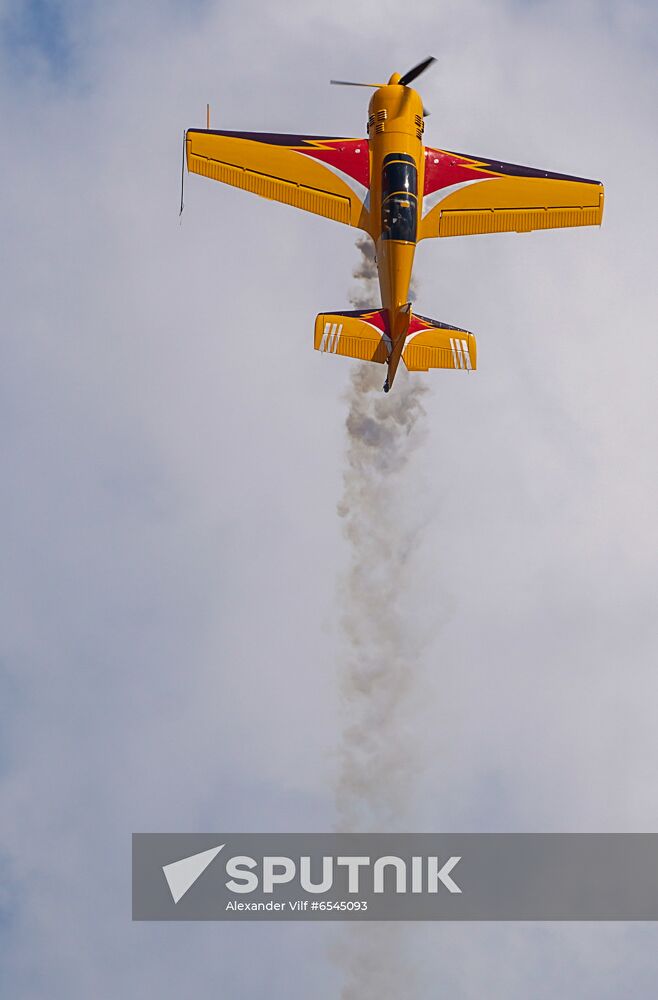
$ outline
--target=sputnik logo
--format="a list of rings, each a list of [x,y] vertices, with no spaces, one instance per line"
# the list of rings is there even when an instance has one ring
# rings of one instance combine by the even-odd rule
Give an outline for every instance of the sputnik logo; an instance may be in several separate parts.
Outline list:
[[[165,865],[162,869],[168,884],[175,905],[181,899],[209,866],[225,845],[223,844],[214,848],[184,858],[178,861]]]

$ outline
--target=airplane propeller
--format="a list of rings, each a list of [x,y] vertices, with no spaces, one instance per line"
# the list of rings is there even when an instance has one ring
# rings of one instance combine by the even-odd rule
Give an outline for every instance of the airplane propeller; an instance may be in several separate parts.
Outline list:
[[[436,60],[435,57],[430,57],[417,65],[402,76],[399,81],[400,85],[406,86],[420,75]]]
[[[400,86],[407,86],[427,69],[432,63],[436,61],[435,57],[429,57],[421,62],[401,76],[397,82]],[[330,84],[337,85],[366,87],[376,89],[386,85],[384,84],[375,84],[338,80],[330,80]],[[423,107],[423,115],[426,117],[431,113]]]
[[[382,84],[372,84],[359,82],[336,80],[329,80],[330,84],[335,85],[355,86],[372,88],[377,89],[386,85]]]

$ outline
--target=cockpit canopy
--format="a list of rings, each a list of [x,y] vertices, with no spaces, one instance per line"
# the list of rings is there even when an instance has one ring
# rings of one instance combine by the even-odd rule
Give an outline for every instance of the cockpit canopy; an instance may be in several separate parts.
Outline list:
[[[382,239],[416,243],[417,238],[417,169],[413,157],[407,154],[388,154],[384,159],[382,179]]]

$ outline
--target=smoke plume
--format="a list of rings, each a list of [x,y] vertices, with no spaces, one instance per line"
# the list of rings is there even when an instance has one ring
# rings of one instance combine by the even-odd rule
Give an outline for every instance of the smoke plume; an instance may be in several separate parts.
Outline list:
[[[418,376],[409,375],[401,363],[391,394],[383,394],[384,366],[365,363],[353,369],[347,396],[347,444],[343,494],[338,509],[349,545],[350,565],[341,591],[342,629],[347,651],[340,679],[343,729],[339,755],[337,803],[339,829],[352,832],[409,829],[409,809],[413,794],[413,776],[417,763],[410,710],[420,650],[416,632],[406,613],[413,555],[420,528],[410,514],[408,496],[415,488],[408,463],[425,436],[422,400],[428,385]],[[406,958],[406,929],[394,924],[364,924],[352,929],[338,950],[345,977],[342,1000],[380,1000],[413,996],[411,964]],[[350,298],[355,308],[369,308],[379,299],[373,244],[365,237],[357,242],[362,258],[353,273],[360,283]]]
[[[426,382],[400,368],[391,394],[383,394],[384,366],[363,363],[353,369],[347,397],[347,446],[343,496],[338,507],[349,546],[350,565],[341,593],[343,635],[346,642],[346,662],[340,679],[344,725],[340,753],[337,799],[340,827],[344,830],[392,829],[404,824],[415,757],[405,711],[407,698],[414,681],[419,650],[415,630],[405,617],[406,594],[410,581],[410,558],[418,541],[418,527],[408,515],[406,495],[415,488],[405,477],[410,458],[424,438],[422,398],[427,391]],[[360,282],[350,299],[356,308],[371,307],[379,295],[373,244],[365,237],[357,242],[362,257],[353,274]]]

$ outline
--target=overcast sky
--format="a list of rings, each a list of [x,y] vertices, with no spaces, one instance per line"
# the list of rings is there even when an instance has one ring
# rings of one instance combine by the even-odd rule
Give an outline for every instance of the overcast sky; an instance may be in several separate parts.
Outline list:
[[[336,826],[334,786],[340,729],[338,591],[350,557],[336,510],[342,491],[349,362],[312,351],[315,313],[348,307],[356,232],[191,175],[181,227],[177,217],[182,129],[203,124],[208,100],[216,127],[362,136],[368,92],[327,87],[328,78],[383,79],[433,53],[439,62],[418,84],[428,108],[427,144],[604,180],[606,205],[603,228],[423,242],[417,253],[420,312],[473,331],[478,339],[478,374],[428,373],[426,440],[406,471],[408,494],[400,513],[424,524],[405,605],[425,641],[409,723],[423,762],[404,827],[419,830],[658,830],[656,623],[656,203],[655,194],[658,15],[650,2],[367,2],[115,3],[0,0],[3,156],[0,407],[3,595],[0,664],[2,994],[17,1000],[202,996],[336,998],[341,974],[329,955],[339,932],[328,925],[134,924],[130,923],[130,833],[155,830],[324,830]],[[401,931],[417,961],[425,996],[500,1000],[653,997],[658,969],[658,930],[643,925],[417,925]]]

